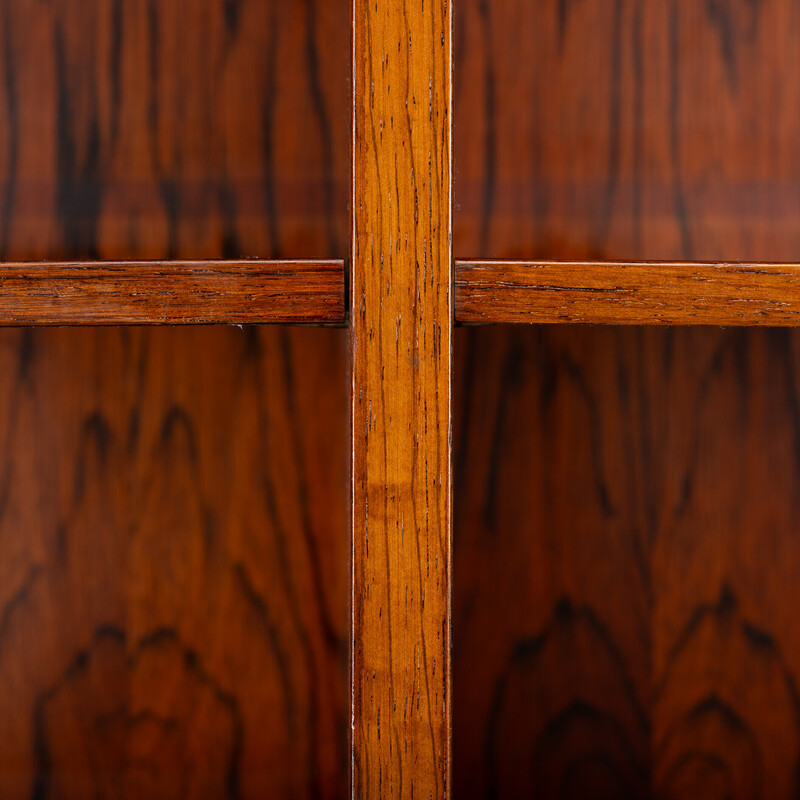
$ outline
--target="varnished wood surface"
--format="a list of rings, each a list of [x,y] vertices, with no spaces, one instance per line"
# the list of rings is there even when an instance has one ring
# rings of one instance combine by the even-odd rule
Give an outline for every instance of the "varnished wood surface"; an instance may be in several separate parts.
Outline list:
[[[567,322],[608,324],[737,325],[795,326],[800,324],[800,265],[725,263],[721,264],[645,262],[631,263],[599,262],[534,262],[475,261],[455,263],[455,313],[457,321],[469,323],[544,323]]]
[[[55,0],[5,0],[0,7],[0,261],[252,258],[341,258],[347,256],[349,164],[349,0]]]
[[[251,261],[157,262],[0,263],[0,325],[90,325],[231,323],[342,323],[344,319],[345,264],[341,261]]]
[[[347,334],[336,330],[231,328],[107,329],[0,331],[0,465],[0,798],[22,799],[343,798],[349,795]],[[350,4],[345,0],[53,0],[0,1],[0,258],[5,261],[345,258],[348,254]]]
[[[354,0],[354,138],[352,291],[353,591],[352,595],[353,795],[357,798],[426,798],[444,800],[450,796],[450,574],[451,500],[450,403],[452,306],[451,283],[451,46],[452,7],[448,0],[400,0],[390,3]]]
[[[0,796],[9,800],[35,798],[342,798],[347,796],[348,652],[347,441],[346,332],[309,329],[162,328],[0,330],[0,720]]]
[[[798,577],[797,405],[800,343],[794,330],[561,326],[477,326],[456,331],[453,637],[454,796],[493,798],[790,798],[798,795],[800,644],[795,623]],[[793,1],[581,0],[461,0],[455,16],[455,256],[527,261],[615,261],[800,262],[800,152],[797,147],[800,85],[796,71],[800,10]]]
[[[454,796],[486,798],[795,798],[800,790],[800,634],[796,621],[800,512],[800,335],[786,329],[636,328],[569,326],[499,326],[456,331],[454,639]]]
[[[493,258],[527,260],[656,260],[773,262],[800,263],[800,117],[789,110],[800,106],[800,74],[788,66],[797,62],[800,10],[793,0],[540,0],[460,0],[456,13],[455,132],[455,255],[459,258]]]

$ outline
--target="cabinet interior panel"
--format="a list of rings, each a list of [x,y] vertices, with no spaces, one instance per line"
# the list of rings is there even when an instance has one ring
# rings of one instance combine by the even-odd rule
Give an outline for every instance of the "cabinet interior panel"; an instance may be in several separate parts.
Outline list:
[[[455,137],[455,253],[458,258],[768,261],[800,261],[800,114],[800,80],[796,66],[800,53],[800,8],[794,0],[543,0],[539,2],[462,0],[456,8]]]
[[[341,798],[348,790],[348,360],[346,331],[279,328],[206,327],[179,329],[105,328],[0,331],[0,714],[0,795],[4,798]],[[114,0],[11,0],[0,4],[0,261],[29,261],[344,257],[348,249],[350,16],[348,2],[253,0]]]
[[[347,793],[348,653],[347,430],[346,332],[338,330],[229,328],[7,330],[0,333],[0,465],[0,794],[4,798],[178,798],[344,797]]]
[[[518,326],[459,330],[456,339],[454,594],[454,796],[505,798],[650,798],[797,797],[800,760],[800,638],[796,618],[800,542],[800,335],[786,330]]]
[[[347,0],[60,0],[7,0],[0,9],[0,260],[28,260],[283,257],[343,257],[347,251],[350,114],[350,6]]]
[[[794,618],[800,574],[800,404],[800,338],[795,331],[557,326],[461,328],[455,336],[453,661],[454,797],[791,798],[800,791],[800,638]],[[456,257],[534,260],[680,260],[792,262],[800,261],[800,162],[797,70],[800,10],[791,0],[517,2],[464,0],[456,17],[454,218]]]

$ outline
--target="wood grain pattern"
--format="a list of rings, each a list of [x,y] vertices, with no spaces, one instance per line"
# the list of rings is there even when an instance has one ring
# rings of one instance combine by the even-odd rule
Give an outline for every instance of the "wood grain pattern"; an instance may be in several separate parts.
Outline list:
[[[346,333],[338,330],[191,328],[28,329],[0,331],[0,674],[0,795],[4,798],[342,798],[347,796],[348,645],[347,428]]]
[[[461,0],[456,16],[455,128],[455,252],[457,257],[532,260],[661,260],[800,263],[800,117],[789,110],[800,106],[800,76],[786,65],[795,63],[800,32],[800,8],[791,0],[540,0]]]
[[[5,799],[87,798],[285,798],[331,800],[347,797],[349,768],[347,335],[344,331],[276,328],[188,327],[177,329],[0,330],[0,796]],[[341,0],[7,0],[0,2],[0,259],[7,261],[342,258],[348,256],[350,3]]]
[[[534,262],[475,261],[455,263],[455,312],[457,321],[471,323],[538,323],[571,322],[604,324],[739,325],[797,326],[800,322],[800,267],[796,265],[752,264],[569,262]]]
[[[340,261],[252,261],[157,262],[8,263],[0,265],[0,325],[82,325],[242,323],[342,323],[344,319],[344,263]]]
[[[354,0],[354,153],[352,290],[353,584],[352,615],[353,645],[353,795],[358,798],[447,798],[450,794],[450,519],[451,507],[450,398],[452,307],[451,280],[451,6],[448,0],[400,0],[391,4]]]
[[[465,328],[456,332],[453,651],[455,796],[491,798],[790,798],[798,795],[800,744],[797,709],[800,653],[795,616],[798,579],[798,335],[790,330],[545,326]],[[456,13],[455,240],[456,256],[541,261],[800,262],[800,152],[797,147],[800,82],[794,70],[800,10],[792,0],[537,0],[462,0]]]
[[[0,261],[345,257],[348,249],[349,126],[349,25],[347,0],[178,0],[5,0],[0,8]]]
[[[551,326],[498,326],[457,331],[454,643],[454,794],[490,798],[794,798],[800,790],[800,637],[796,620],[800,511],[800,335],[783,329],[642,328]]]

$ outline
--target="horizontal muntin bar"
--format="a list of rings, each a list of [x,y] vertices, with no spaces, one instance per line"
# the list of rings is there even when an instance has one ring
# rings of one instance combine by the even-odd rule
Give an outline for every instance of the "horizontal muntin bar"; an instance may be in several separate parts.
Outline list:
[[[570,262],[477,260],[455,262],[455,320],[464,323],[582,323],[645,325],[800,326],[800,264],[772,264],[677,262]]]
[[[0,264],[0,326],[87,325],[258,324],[270,323],[335,325],[345,322],[345,268],[342,260],[217,260],[205,261],[57,262],[20,262]]]

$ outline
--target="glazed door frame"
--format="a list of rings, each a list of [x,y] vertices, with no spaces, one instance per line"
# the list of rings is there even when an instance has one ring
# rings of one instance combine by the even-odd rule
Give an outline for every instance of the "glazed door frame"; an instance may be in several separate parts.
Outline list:
[[[348,299],[346,292],[348,266],[342,261],[241,261],[5,264],[0,302],[0,325],[106,324],[279,323],[349,325],[351,352],[351,793],[354,798],[447,798],[451,795],[452,369],[454,323],[596,322],[626,324],[796,325],[800,319],[800,266],[782,265],[454,261],[452,233],[453,6],[451,0],[352,0],[352,216]]]
[[[450,665],[452,394],[453,283],[452,270],[452,4],[447,0],[397,0],[385,3],[354,0],[353,67],[353,213],[351,270],[352,448],[352,784],[354,797],[448,798],[451,760]]]

